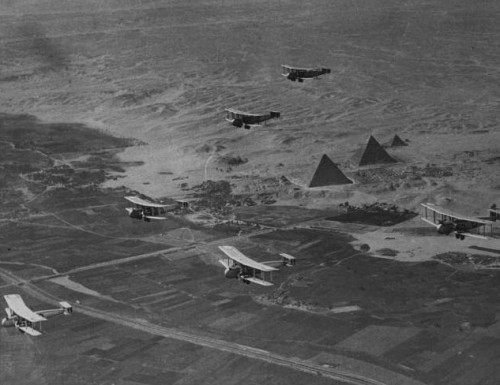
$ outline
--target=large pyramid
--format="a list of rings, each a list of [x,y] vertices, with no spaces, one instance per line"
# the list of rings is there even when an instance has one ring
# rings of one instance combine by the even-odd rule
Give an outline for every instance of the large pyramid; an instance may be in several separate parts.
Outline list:
[[[364,150],[359,158],[359,166],[371,165],[375,164],[386,163],[393,163],[398,162],[392,158],[378,142],[373,136],[370,136],[367,144]]]
[[[351,184],[354,182],[345,176],[345,175],[331,159],[327,155],[323,155],[318,166],[310,183],[308,187],[314,187],[334,185]]]
[[[390,143],[389,146],[392,147],[407,146],[408,144],[404,141],[396,134],[393,139]]]

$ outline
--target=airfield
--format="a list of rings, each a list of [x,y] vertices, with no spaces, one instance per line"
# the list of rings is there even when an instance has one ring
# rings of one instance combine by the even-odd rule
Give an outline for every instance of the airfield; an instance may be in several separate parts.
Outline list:
[[[419,203],[429,200],[466,215],[484,216],[491,203],[499,204],[498,51],[498,3],[484,0],[479,7],[453,1],[318,1],[314,7],[300,1],[101,1],[24,0],[7,3],[0,13],[0,150],[0,295],[19,294],[33,310],[44,309],[63,299],[74,305],[73,315],[44,322],[41,337],[31,339],[12,328],[0,328],[0,383],[5,384],[328,384],[417,385],[430,384],[497,385],[500,373],[499,241],[444,237],[418,218]],[[257,261],[275,260],[281,251],[297,257],[297,267],[281,269],[274,277],[274,288],[265,288],[224,278],[219,245],[232,245]],[[132,194],[172,203],[177,199],[189,199],[190,211],[168,215],[166,221],[145,223],[127,217],[124,197]],[[387,150],[398,162],[392,165],[360,167],[352,159],[372,134],[384,145],[396,134],[404,138],[409,146]],[[307,188],[321,155],[327,154],[354,183],[343,186]],[[233,127],[224,120],[225,107],[260,112],[281,111],[281,118],[248,130]],[[332,67],[332,73],[304,83],[290,83],[279,74],[282,63]]]

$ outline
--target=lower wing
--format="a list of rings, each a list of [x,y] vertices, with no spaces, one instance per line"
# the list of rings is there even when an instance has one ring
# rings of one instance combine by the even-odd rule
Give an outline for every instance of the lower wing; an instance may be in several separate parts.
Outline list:
[[[253,277],[244,277],[242,278],[250,282],[264,286],[273,286],[273,283],[260,279]]]

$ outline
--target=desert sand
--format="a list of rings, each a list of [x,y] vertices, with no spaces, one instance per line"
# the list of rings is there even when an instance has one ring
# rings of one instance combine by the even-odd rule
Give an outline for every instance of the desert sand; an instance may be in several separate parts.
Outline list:
[[[191,188],[205,180],[231,180],[234,191],[250,193],[266,191],[263,179],[285,176],[301,189],[300,199],[293,189],[277,195],[277,203],[316,208],[332,207],[345,200],[358,205],[378,201],[394,203],[414,211],[420,202],[431,201],[467,215],[485,215],[488,207],[498,199],[500,136],[498,128],[499,27],[494,16],[500,7],[494,0],[470,5],[449,0],[429,3],[390,1],[320,1],[310,4],[297,1],[275,1],[247,2],[217,1],[186,3],[173,1],[121,2],[87,1],[83,3],[26,0],[6,3],[0,15],[0,43],[2,48],[0,100],[4,112],[32,114],[48,122],[82,122],[117,136],[137,139],[141,145],[130,147],[119,155],[122,161],[135,164],[106,183],[107,187],[125,186],[154,198],[185,197]],[[410,145],[387,151],[400,162],[389,166],[361,168],[352,159],[372,134],[382,143],[389,142],[396,133]],[[356,184],[352,185],[310,189],[306,188],[322,155],[327,154]],[[237,129],[224,121],[223,110],[229,107],[255,112],[281,111],[282,118],[251,130]],[[291,83],[280,75],[280,64],[330,67],[333,73],[304,83]],[[245,157],[249,162],[232,168],[221,163],[222,156]]]

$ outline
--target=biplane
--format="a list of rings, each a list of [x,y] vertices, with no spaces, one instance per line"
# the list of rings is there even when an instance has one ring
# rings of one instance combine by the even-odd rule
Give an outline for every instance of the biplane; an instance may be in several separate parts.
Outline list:
[[[284,76],[291,81],[295,81],[302,82],[306,79],[310,79],[317,78],[322,75],[331,73],[331,69],[327,68],[301,68],[293,67],[286,65],[282,65],[282,76]]]
[[[280,118],[281,115],[280,112],[272,111],[268,114],[255,114],[243,112],[235,109],[226,109],[226,121],[230,122],[234,126],[239,128],[243,127],[246,129],[250,129],[251,126],[255,125],[259,125],[271,119]]]
[[[422,203],[423,210],[421,219],[437,228],[437,233],[447,235],[454,233],[456,238],[462,240],[467,236],[483,239],[487,239],[492,234],[492,223],[493,222],[477,218],[472,218],[458,215],[435,205],[428,203]]]
[[[142,220],[148,222],[151,220],[166,220],[165,214],[167,213],[167,209],[172,207],[170,205],[160,204],[149,202],[138,197],[132,196],[127,196],[124,198],[135,205],[135,207],[130,207],[125,209],[128,213],[131,218]]]
[[[72,306],[66,302],[59,302],[61,308],[37,311],[33,311],[28,308],[20,295],[16,294],[4,295],[4,298],[8,306],[6,309],[7,317],[1,320],[1,325],[5,327],[15,327],[22,332],[34,336],[42,335],[40,331],[34,328],[36,323],[40,323],[40,329],[41,331],[41,322],[47,321],[47,319],[60,314],[69,315],[72,311]]]
[[[280,254],[282,258],[281,261],[273,261],[261,263],[254,260],[246,256],[233,246],[219,246],[219,249],[226,255],[227,259],[222,259],[218,261],[225,267],[224,277],[238,279],[247,284],[253,283],[265,286],[272,286],[272,273],[278,270],[277,266],[281,265],[291,267],[295,265],[296,261],[295,257],[284,253]],[[269,274],[269,280],[266,279],[266,274]]]

